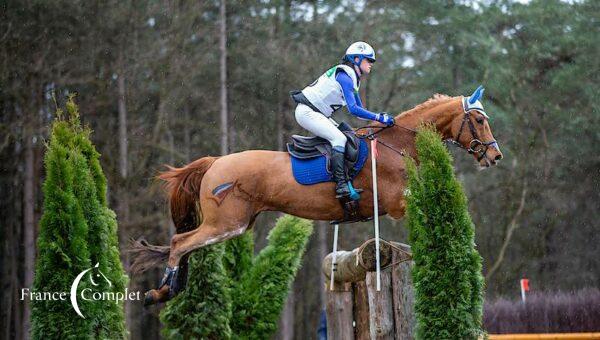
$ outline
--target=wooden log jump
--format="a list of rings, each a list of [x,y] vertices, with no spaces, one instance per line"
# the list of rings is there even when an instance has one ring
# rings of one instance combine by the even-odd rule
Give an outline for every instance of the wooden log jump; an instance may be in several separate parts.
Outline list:
[[[402,243],[380,240],[381,290],[377,292],[376,285],[376,274],[375,239],[370,239],[357,248],[351,251],[338,251],[336,255],[336,263],[334,279],[335,286],[333,291],[329,289],[329,277],[331,272],[333,253],[326,256],[322,264],[322,270],[326,278],[326,289],[327,299],[326,306],[328,339],[359,339],[412,339],[413,335],[415,322],[413,306],[414,297],[410,272],[412,265],[412,254],[408,245]]]

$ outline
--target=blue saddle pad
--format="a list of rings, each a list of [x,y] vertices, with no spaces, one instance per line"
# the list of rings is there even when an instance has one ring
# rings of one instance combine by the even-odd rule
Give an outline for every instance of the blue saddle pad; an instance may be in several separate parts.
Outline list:
[[[317,183],[333,181],[333,175],[327,171],[326,164],[326,157],[323,155],[321,156],[309,159],[299,159],[291,156],[291,164],[294,177],[298,183],[305,185],[317,184]],[[368,156],[368,149],[366,141],[362,139],[360,140],[358,160],[355,164],[353,171],[354,175],[351,180],[358,174],[364,165]]]

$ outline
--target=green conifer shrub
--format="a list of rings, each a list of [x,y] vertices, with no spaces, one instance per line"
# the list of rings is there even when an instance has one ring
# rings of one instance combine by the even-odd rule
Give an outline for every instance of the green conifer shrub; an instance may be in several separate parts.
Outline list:
[[[417,320],[416,339],[476,339],[482,332],[483,279],[481,273],[481,258],[475,248],[474,237],[474,226],[469,215],[466,197],[453,171],[452,158],[441,141],[441,136],[431,128],[425,127],[419,130],[416,139],[416,146],[420,163],[417,168],[414,162],[408,161],[409,193],[407,197],[407,211],[409,234],[415,265],[412,272],[415,289],[415,308]]]
[[[78,202],[74,190],[75,163],[73,159],[78,155],[60,143],[58,136],[68,135],[69,126],[64,122],[56,122],[53,127],[51,139],[45,157],[46,178],[43,185],[44,199],[43,213],[40,223],[41,227],[37,241],[38,254],[32,291],[39,292],[69,292],[74,279],[80,272],[91,267],[87,242],[88,227],[81,206]],[[79,317],[68,301],[34,300],[32,304],[31,322],[33,339],[92,338],[93,320]],[[80,308],[84,310],[91,306],[82,300]],[[84,288],[85,282],[79,287]]]
[[[235,284],[232,292],[234,317],[231,321],[231,326],[238,339],[268,339],[277,328],[277,323],[291,285],[299,267],[309,238],[313,229],[310,221],[291,216],[285,215],[278,220],[268,237],[269,243],[254,259],[252,267]]]
[[[312,222],[291,216],[284,216],[277,221],[276,225],[269,235],[269,244],[257,256],[253,257],[252,233],[248,233],[224,243],[195,251],[190,257],[187,287],[181,294],[168,303],[161,313],[161,319],[166,326],[162,333],[168,338],[268,339],[276,329],[278,320],[290,286],[300,265],[301,259],[312,231]]]
[[[75,176],[75,186],[80,188],[76,192],[88,225],[88,247],[92,265],[99,264],[98,270],[110,281],[110,285],[104,280],[97,280],[98,286],[96,290],[104,292],[124,292],[127,285],[128,278],[125,274],[119,253],[116,214],[107,206],[106,197],[106,180],[99,161],[100,154],[96,150],[90,140],[91,130],[81,126],[78,109],[72,98],[66,104],[72,135],[69,145],[73,150],[77,150],[82,159],[81,163],[78,167],[79,174]],[[96,323],[94,328],[96,337],[113,339],[125,336],[124,307],[122,301],[118,303],[111,300],[93,302]]]
[[[123,293],[128,282],[119,257],[116,216],[107,206],[106,196],[106,181],[99,162],[99,155],[90,140],[91,131],[87,128],[82,128],[77,107],[71,97],[67,104],[67,112],[68,120],[62,120],[62,110],[57,110],[57,118],[53,124],[51,138],[46,155],[46,168],[47,176],[44,186],[44,214],[42,218],[38,247],[40,251],[36,265],[34,284],[34,291],[60,291],[69,292],[71,283],[80,272],[98,264],[98,269],[91,272],[91,275],[103,273],[110,283],[97,275],[93,291],[104,292]],[[122,301],[117,303],[113,300],[89,301],[77,299],[85,319],[76,314],[68,302],[45,301],[32,308],[33,338],[86,337],[108,339],[124,338],[126,334]],[[71,251],[85,264],[73,268],[68,272],[60,272],[63,264],[55,262],[48,264],[51,250],[62,251],[65,246],[72,247]],[[68,190],[70,202],[75,208],[72,212],[56,213],[56,194],[62,190]],[[46,314],[52,318],[67,318],[73,325],[64,324],[57,328],[55,333],[47,333],[54,327],[48,323]],[[78,228],[57,228],[56,225],[69,224],[71,219],[76,219],[82,226]],[[59,280],[68,286],[51,290],[46,283],[55,280]],[[87,280],[81,280],[78,291],[92,285]],[[69,241],[57,244],[55,239],[65,239]],[[65,310],[56,311],[57,305]]]
[[[242,275],[248,271],[251,267],[254,256],[254,249],[253,232],[247,232],[239,236],[226,242],[225,241],[226,249],[223,259],[225,267],[229,274],[230,278],[233,282],[237,282],[241,279]]]
[[[161,331],[167,339],[188,339],[192,338],[203,339],[231,339],[231,331],[229,323],[232,313],[231,308],[230,285],[229,278],[222,261],[225,250],[225,244],[217,244],[198,249],[190,255],[188,265],[188,282],[186,288],[170,302],[161,313],[161,321],[167,326]]]

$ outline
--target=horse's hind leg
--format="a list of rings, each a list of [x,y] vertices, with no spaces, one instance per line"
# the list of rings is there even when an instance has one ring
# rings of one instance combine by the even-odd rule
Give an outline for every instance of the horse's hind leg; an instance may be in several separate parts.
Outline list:
[[[145,305],[166,301],[173,297],[180,289],[178,279],[178,265],[182,257],[199,248],[224,241],[240,235],[247,229],[248,224],[242,224],[230,227],[219,227],[214,224],[202,223],[200,227],[194,230],[184,233],[174,235],[171,241],[170,255],[165,274],[157,290],[151,290],[146,293]]]
[[[216,227],[213,225],[203,223],[199,228],[190,232],[176,235],[172,238],[171,245],[171,249],[168,264],[169,267],[174,267],[178,265],[181,257],[196,249],[209,245],[224,241],[240,235],[246,230],[248,224],[239,225],[227,228],[220,227]]]

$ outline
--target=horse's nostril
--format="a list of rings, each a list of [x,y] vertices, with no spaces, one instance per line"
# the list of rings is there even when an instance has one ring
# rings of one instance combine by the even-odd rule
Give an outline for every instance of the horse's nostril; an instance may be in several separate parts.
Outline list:
[[[496,161],[498,161],[502,159],[502,155],[500,154],[498,154],[495,158]]]

